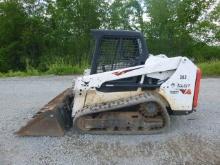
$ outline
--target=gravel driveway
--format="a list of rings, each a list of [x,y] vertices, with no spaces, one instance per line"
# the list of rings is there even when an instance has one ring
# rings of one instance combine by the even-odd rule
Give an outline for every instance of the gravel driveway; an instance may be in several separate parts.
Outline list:
[[[128,164],[166,165],[175,164],[179,165],[184,164],[189,165],[194,164],[203,165],[213,164],[220,165],[220,79],[214,78],[203,79],[198,110],[197,112],[186,116],[173,116],[170,120],[172,125],[170,131],[164,134],[153,135],[78,135],[73,133],[73,130],[66,133],[65,137],[18,137],[13,134],[20,126],[24,125],[33,114],[37,112],[39,108],[67,87],[71,86],[72,82],[73,76],[52,76],[50,77],[11,78],[0,79],[0,165],[9,165],[14,164],[18,165],[41,164],[66,164],[64,165],[74,164],[78,165],[85,164]]]

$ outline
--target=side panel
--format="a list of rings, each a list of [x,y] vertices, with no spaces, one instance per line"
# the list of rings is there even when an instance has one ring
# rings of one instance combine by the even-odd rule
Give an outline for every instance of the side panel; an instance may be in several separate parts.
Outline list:
[[[186,58],[182,58],[180,64],[177,69],[175,73],[164,83],[161,86],[159,92],[169,103],[172,110],[178,111],[185,110],[190,111],[194,108],[192,107],[193,103],[193,99],[195,84],[197,67],[188,59]]]
[[[170,108],[174,111],[191,111],[193,108],[193,101],[195,85],[197,68],[190,60],[184,57],[166,58],[155,56],[150,56],[146,61],[145,65],[142,65],[123,69],[91,75],[81,77],[76,80],[76,83],[74,88],[75,96],[73,112],[81,109],[84,105],[95,104],[98,100],[111,100],[116,98],[111,96],[103,97],[108,95],[106,93],[98,94],[96,92],[96,88],[101,86],[105,82],[113,80],[116,80],[139,75],[146,75],[150,77],[154,77],[163,80],[167,77],[170,77],[166,82],[161,85],[159,92],[168,102],[170,104]],[[126,95],[117,93],[119,97]],[[102,97],[102,99],[98,99]]]
[[[78,111],[79,110],[87,103],[91,102],[86,100],[88,94],[88,98],[90,101],[89,97],[89,93],[93,92],[94,94],[97,87],[98,89],[103,83],[108,81],[117,80],[125,78],[132,77],[140,75],[148,75],[149,73],[149,76],[156,77],[162,80],[168,76],[170,76],[173,72],[179,65],[180,61],[183,57],[166,58],[164,57],[150,56],[146,61],[145,65],[141,65],[133,67],[117,70],[90,75],[85,76],[78,78],[75,82],[74,90],[75,96],[73,111],[74,112]],[[113,97],[107,97],[110,101]],[[94,100],[93,104],[97,103]],[[122,96],[124,95],[123,93]]]
[[[126,98],[140,94],[142,94],[145,92],[143,91],[136,91],[120,92],[113,92],[107,93],[96,91],[89,91],[87,94],[85,104],[85,106],[92,105],[95,103],[98,104],[98,103],[102,103],[112,101],[118,100],[124,98]]]
[[[81,77],[76,80],[76,84],[75,85],[74,90],[90,90],[93,88],[100,87],[103,83],[108,81],[117,80],[125,78],[132,77],[140,75],[147,75],[153,73],[159,72],[161,73],[165,71],[175,70],[177,68],[182,57],[167,58],[163,58],[155,56],[150,56],[146,61],[145,65],[141,65],[133,67],[126,68],[117,70],[100,73]]]

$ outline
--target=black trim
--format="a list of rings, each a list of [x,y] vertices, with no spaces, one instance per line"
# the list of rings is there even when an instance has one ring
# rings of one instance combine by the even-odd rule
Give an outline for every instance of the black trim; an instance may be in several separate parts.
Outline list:
[[[169,109],[171,108],[167,108],[168,113],[171,115],[186,115],[190,114],[195,111],[195,109],[189,110],[191,111],[183,110],[174,110],[176,111]]]
[[[151,84],[153,85],[146,84],[132,83],[128,84],[105,84],[105,87],[111,87],[109,88],[113,87],[111,88],[118,87],[132,87],[130,88],[134,87],[149,88],[154,88],[155,89],[160,87],[162,85],[160,84]]]
[[[142,33],[140,32],[135,31],[119,30],[102,30],[92,29],[91,32],[93,36],[95,39],[95,48],[93,56],[91,70],[90,74],[96,74],[97,72],[98,60],[100,53],[99,55],[100,43],[101,39],[106,36],[110,36],[115,37],[113,36],[120,37],[130,37],[140,39],[142,47],[142,53],[137,57],[138,59],[138,64],[136,65],[143,65],[148,57],[148,52],[145,39],[144,38]]]
[[[134,37],[138,36],[141,37],[142,35],[142,33],[137,31],[121,30],[107,30],[95,29],[91,29],[91,32],[94,37],[101,37],[105,35],[106,36],[129,36]]]
[[[128,91],[134,91],[138,89],[139,88],[143,88],[149,90],[154,90],[160,87],[161,84],[148,84],[132,83],[104,83],[100,88],[96,88],[96,90],[103,92],[111,92]]]

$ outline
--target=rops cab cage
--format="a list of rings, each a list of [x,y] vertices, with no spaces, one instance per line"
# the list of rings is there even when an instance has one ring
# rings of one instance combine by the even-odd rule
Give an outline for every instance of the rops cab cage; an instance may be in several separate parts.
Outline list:
[[[140,65],[145,63],[145,62],[148,57],[148,53],[146,45],[146,43],[142,34],[142,33],[134,31],[127,31],[123,30],[119,31],[109,30],[91,30],[92,35],[95,39],[95,47],[93,55],[91,70],[90,74],[94,74],[124,68]]]

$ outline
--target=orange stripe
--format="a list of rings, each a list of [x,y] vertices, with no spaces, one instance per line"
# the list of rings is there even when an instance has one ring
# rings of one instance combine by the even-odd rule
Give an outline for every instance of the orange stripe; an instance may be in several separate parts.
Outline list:
[[[198,104],[198,98],[200,86],[200,82],[202,75],[201,69],[199,67],[197,70],[196,77],[195,88],[194,93],[193,104],[193,108],[196,108]]]

